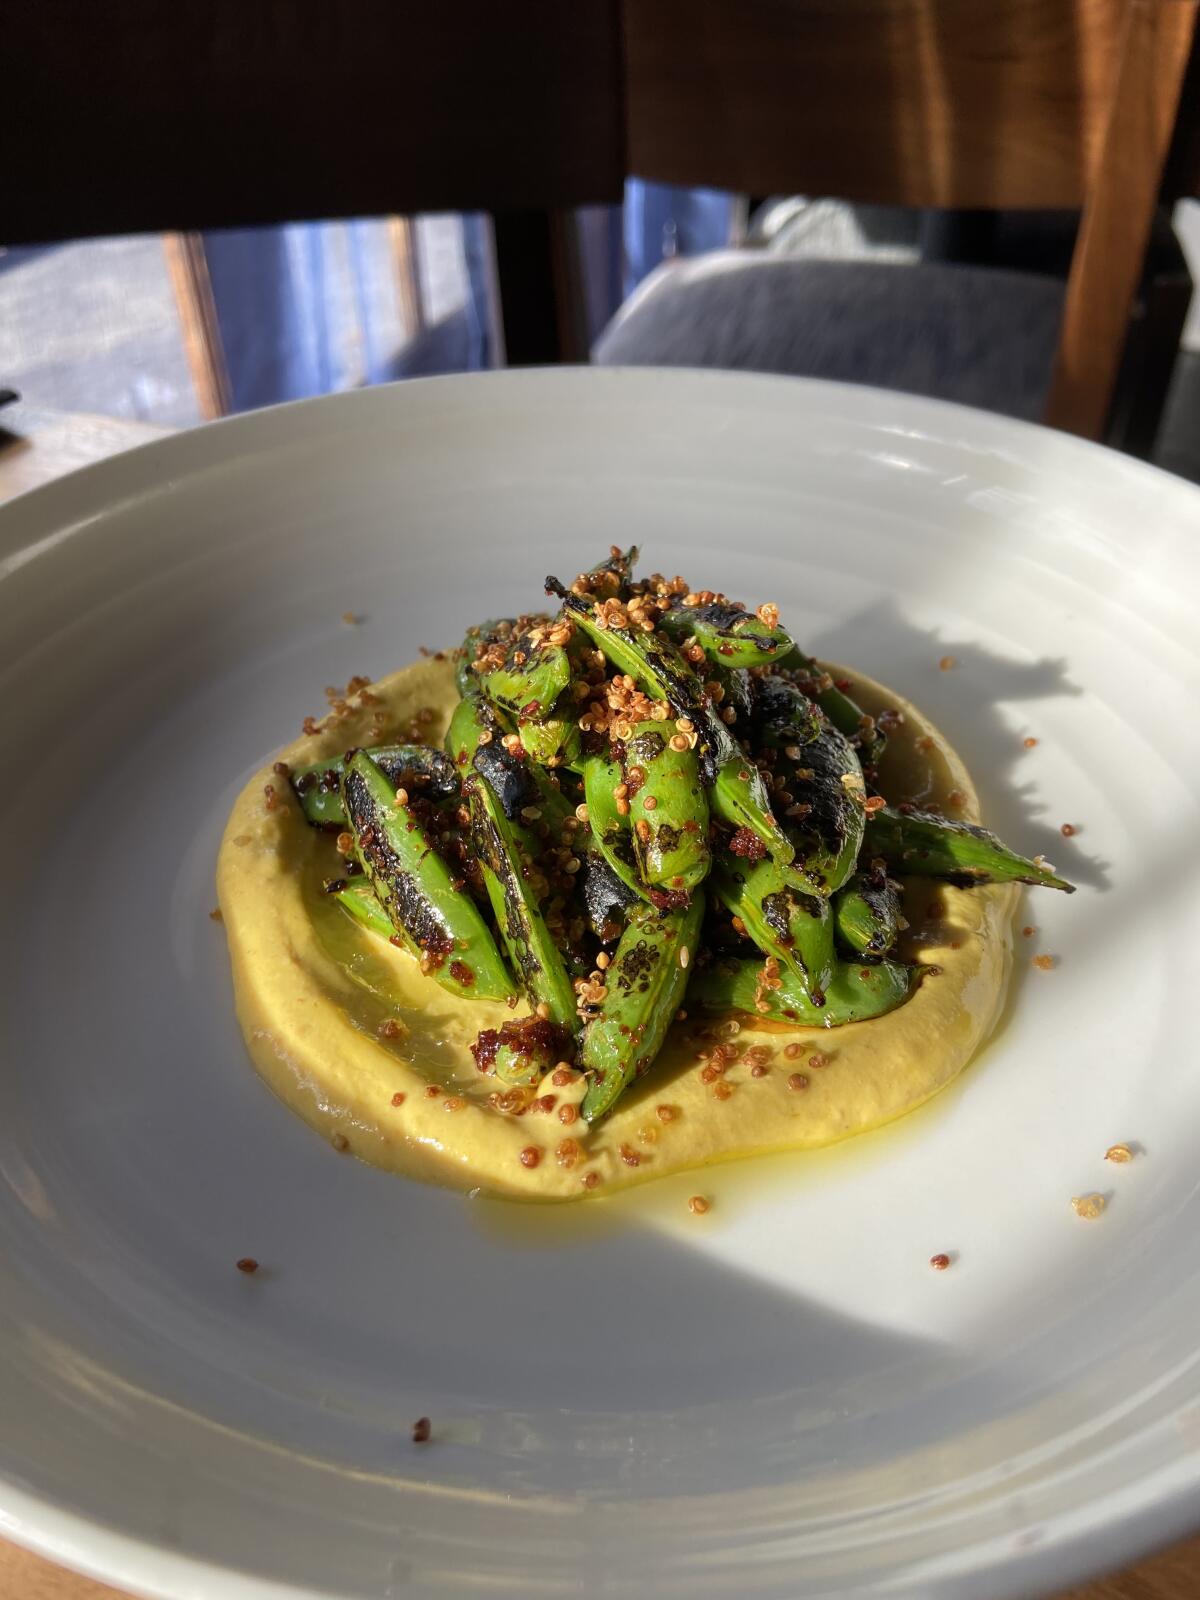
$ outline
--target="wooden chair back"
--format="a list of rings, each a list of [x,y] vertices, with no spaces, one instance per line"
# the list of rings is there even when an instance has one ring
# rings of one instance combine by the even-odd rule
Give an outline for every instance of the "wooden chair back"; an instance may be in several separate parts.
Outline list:
[[[564,209],[621,198],[625,170],[619,21],[614,0],[522,0],[514,6],[471,0],[448,6],[390,0],[8,0],[4,10],[5,91],[0,129],[0,242],[10,244],[118,233],[208,229],[320,218],[476,210],[494,213],[509,360],[545,360],[585,354],[566,281],[573,269]]]
[[[626,56],[626,106],[629,171],[647,178],[758,193],[807,193],[923,208],[1082,208],[1045,421],[1092,438],[1102,436],[1146,249],[1196,23],[1197,0],[622,0]]]

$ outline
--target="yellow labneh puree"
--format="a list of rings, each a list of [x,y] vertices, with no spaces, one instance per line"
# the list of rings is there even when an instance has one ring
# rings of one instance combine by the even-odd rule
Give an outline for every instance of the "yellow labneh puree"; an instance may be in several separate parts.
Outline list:
[[[714,1018],[695,1014],[675,1023],[650,1072],[626,1091],[612,1114],[591,1131],[572,1113],[584,1094],[583,1078],[538,1086],[536,1104],[519,1116],[488,1102],[506,1087],[478,1070],[468,1047],[481,1029],[498,1027],[515,1014],[501,1003],[457,999],[424,974],[410,955],[353,922],[322,887],[342,866],[332,836],[308,826],[283,776],[266,767],[249,782],[233,808],[218,855],[218,891],[231,957],[238,1015],[254,1065],[277,1095],[331,1142],[373,1165],[448,1186],[532,1200],[579,1199],[727,1159],[833,1143],[897,1118],[930,1098],[960,1073],[998,1021],[1011,963],[1010,925],[1019,890],[1011,884],[964,890],[915,879],[905,893],[904,958],[935,967],[900,1009],[874,1020],[833,1028],[786,1028],[743,1013],[726,1021],[721,1041],[739,1048],[719,1080],[704,1081],[700,1053],[712,1050]],[[348,747],[404,740],[419,712],[423,741],[440,745],[457,699],[452,662],[431,657],[388,676],[280,754],[292,768],[339,755]],[[863,675],[834,668],[870,714],[892,706],[904,714],[882,761],[878,783],[884,794],[935,803],[960,820],[979,821],[977,795],[957,754],[911,704]]]

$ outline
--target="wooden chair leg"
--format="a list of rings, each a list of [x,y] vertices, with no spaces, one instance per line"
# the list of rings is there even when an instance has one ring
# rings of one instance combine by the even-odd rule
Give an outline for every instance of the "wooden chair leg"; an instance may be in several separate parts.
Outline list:
[[[163,236],[164,251],[181,323],[186,355],[202,417],[211,420],[227,415],[231,409],[231,387],[224,355],[202,238],[198,233],[171,233]]]
[[[495,252],[505,358],[508,366],[540,365],[585,361],[587,356],[586,313],[582,282],[582,267],[574,216],[569,210],[497,213],[494,218]]]
[[[1142,269],[1196,23],[1197,0],[1130,0],[1107,127],[1098,149],[1068,281],[1062,325],[1045,417],[1048,424],[1094,439],[1101,438],[1111,404],[1131,310]]]

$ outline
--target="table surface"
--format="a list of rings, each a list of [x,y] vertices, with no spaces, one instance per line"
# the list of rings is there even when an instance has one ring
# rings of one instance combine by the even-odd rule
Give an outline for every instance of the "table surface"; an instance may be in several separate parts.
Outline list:
[[[0,502],[59,477],[64,473],[164,435],[172,431],[141,422],[87,415],[65,414],[18,404],[0,410]],[[1118,1575],[1094,1582],[1060,1596],[1058,1600],[1197,1600],[1200,1595],[1200,1541],[1197,1537]],[[6,1600],[125,1600],[117,1591],[58,1567],[13,1544],[0,1540],[0,1595]]]

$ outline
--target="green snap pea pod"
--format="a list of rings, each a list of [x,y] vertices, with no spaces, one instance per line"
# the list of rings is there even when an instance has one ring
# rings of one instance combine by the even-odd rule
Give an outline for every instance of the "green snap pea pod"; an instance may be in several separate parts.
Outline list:
[[[1017,882],[1074,893],[1074,886],[1045,866],[1014,853],[992,833],[981,827],[921,811],[903,812],[887,807],[875,812],[867,824],[864,847],[868,857],[881,857],[896,874],[942,879],[962,887],[997,882]]]
[[[900,899],[896,889],[884,872],[855,873],[833,898],[833,914],[838,937],[850,950],[869,959],[882,958],[892,950],[898,936],[901,922]]]
[[[787,678],[768,675],[754,681],[752,723],[756,733],[766,743],[775,748],[806,744],[817,738],[828,722],[818,705]]]
[[[581,575],[584,580],[595,579],[608,580],[590,587],[599,598],[612,597],[622,598],[627,595],[632,578],[633,567],[639,556],[638,546],[631,546],[624,551],[614,544],[606,558]]]
[[[714,602],[707,605],[692,607],[680,606],[671,608],[659,620],[657,626],[679,645],[692,638],[712,662],[732,667],[747,667],[765,665],[783,659],[793,647],[793,640],[782,627],[765,624],[757,615],[725,602]]]
[[[753,714],[758,680],[746,668],[731,668],[709,661],[705,668],[705,681],[722,713],[732,708],[735,717],[729,725],[742,731],[750,724]]]
[[[470,812],[471,847],[482,866],[485,886],[500,932],[522,989],[531,1006],[546,1005],[550,1021],[574,1029],[577,1022],[574,990],[561,954],[539,909],[539,887],[533,870],[537,854],[536,840],[526,827],[509,819],[495,791],[481,773],[474,769],[463,782]]]
[[[441,751],[421,744],[374,747],[367,752],[393,784],[393,788],[412,785],[420,795],[440,800],[454,798],[458,792],[458,780],[452,764]],[[289,780],[306,818],[312,825],[330,830],[346,828],[346,816],[341,795],[344,760],[340,757],[292,770]]]
[[[584,1028],[579,1060],[591,1079],[580,1110],[590,1124],[608,1112],[634,1077],[648,1068],[660,1050],[688,983],[688,964],[698,946],[704,908],[704,891],[697,890],[688,906],[661,914],[640,906],[634,909],[605,976],[606,995],[596,1016]]]
[[[595,754],[585,758],[582,763],[584,794],[592,838],[614,875],[640,898],[647,898],[646,887],[640,876],[634,848],[629,814],[619,812],[615,791],[625,781],[620,765],[607,754]]]
[[[711,787],[710,808],[720,819],[736,829],[745,827],[762,839],[775,859],[786,865],[792,859],[793,846],[772,814],[761,778],[754,764],[747,760],[724,722],[714,710],[702,684],[672,643],[659,633],[616,627],[600,628],[594,605],[566,591],[556,578],[549,577],[546,586],[563,600],[563,605],[583,631],[619,671],[631,675],[650,699],[667,702],[679,716],[690,720],[697,738],[696,751],[703,780]]]
[[[826,686],[816,688],[813,698],[836,728],[847,737],[860,739],[863,759],[867,765],[877,765],[886,744],[886,734],[865,713],[857,702],[831,680]],[[796,673],[819,684],[830,675],[821,663],[796,646],[778,664],[778,670]]]
[[[369,880],[364,876],[346,880],[333,893],[333,897],[341,908],[357,922],[382,938],[389,939],[395,931],[390,918],[377,896]]]
[[[581,738],[575,704],[569,695],[562,695],[550,716],[542,720],[518,717],[517,729],[523,747],[533,761],[543,766],[573,766],[580,760]]]
[[[460,773],[469,769],[484,734],[488,736],[483,743],[502,745],[504,735],[512,732],[510,723],[496,712],[474,687],[470,693],[461,698],[451,717],[444,740],[445,749]]]
[[[499,798],[509,820],[536,821],[535,812],[556,831],[573,808],[556,784],[556,780],[537,766],[519,750],[510,749],[504,740],[512,735],[511,723],[476,692],[459,702],[451,718],[445,741],[447,750],[459,774],[472,768],[483,773]]]
[[[463,998],[508,999],[514,992],[512,981],[484,919],[469,895],[463,892],[446,861],[438,854],[414,806],[396,802],[394,785],[365,752],[359,751],[347,765],[343,777],[343,798],[359,861],[398,934],[412,954],[433,964],[431,974],[442,987]]]
[[[573,1054],[574,1046],[570,1033],[554,1024],[535,1018],[515,1018],[496,1029],[483,1030],[470,1047],[479,1070],[494,1074],[503,1081],[516,1085],[533,1086],[561,1060]]]
[[[703,881],[711,863],[708,841],[709,811],[694,752],[685,743],[682,750],[673,749],[670,740],[675,734],[672,724],[649,721],[634,725],[632,737],[626,742],[622,772],[630,793],[630,819],[634,850],[641,878],[647,885],[687,892]]]
[[[782,968],[792,974],[814,1006],[820,1007],[835,970],[832,917],[827,901],[799,891],[788,881],[787,872],[768,860],[752,865],[735,857],[725,857],[713,867],[712,889],[729,911],[739,918],[747,934],[763,952],[779,961]]]
[[[472,670],[478,648],[497,642],[507,643],[517,625],[516,619],[492,619],[468,629],[456,657],[456,686],[460,696],[466,697],[479,691],[479,675]]]
[[[760,702],[760,718],[781,698],[793,707],[790,720],[760,720],[757,725],[760,741],[775,752],[774,772],[785,786],[776,794],[796,853],[796,883],[803,891],[827,897],[842,886],[854,870],[863,838],[865,787],[857,752],[849,739],[823,718],[811,723],[804,695],[782,682],[772,689],[768,700]]]
[[[529,631],[514,634],[508,645],[503,665],[479,675],[481,693],[504,713],[532,721],[548,716],[571,679],[571,664],[565,648],[546,639],[536,642]]]
[[[833,1027],[878,1017],[900,1006],[911,994],[916,980],[914,970],[886,960],[873,965],[851,962],[837,962],[821,1008],[813,1005],[796,975],[781,968],[779,989],[762,989],[763,962],[719,960],[696,975],[687,992],[687,1003],[714,1012],[742,1011],[776,1021],[792,1022],[799,1026]]]

